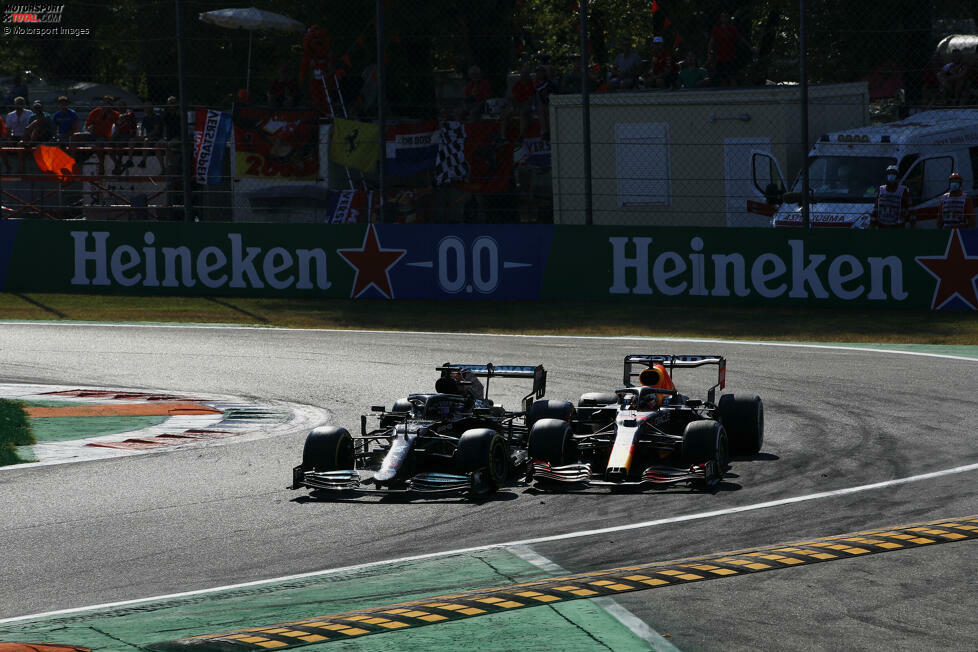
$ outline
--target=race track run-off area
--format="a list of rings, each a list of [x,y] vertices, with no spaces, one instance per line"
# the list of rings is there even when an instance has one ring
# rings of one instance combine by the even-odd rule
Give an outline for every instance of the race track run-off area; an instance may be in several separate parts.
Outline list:
[[[438,365],[445,362],[545,365],[548,397],[575,401],[585,391],[612,390],[620,384],[623,356],[635,353],[720,354],[727,358],[727,391],[763,397],[766,423],[765,448],[753,458],[736,458],[717,491],[544,493],[516,482],[489,498],[410,499],[370,496],[323,501],[286,488],[300,459],[305,430],[70,463],[8,469],[0,473],[0,641],[53,641],[104,650],[241,649],[613,649],[751,650],[756,649],[973,649],[978,636],[978,601],[973,592],[978,511],[978,452],[974,438],[976,360],[961,352],[707,341],[287,330],[216,327],[17,323],[0,325],[0,382],[140,389],[295,403],[326,410],[334,423],[357,430],[361,413],[413,392],[432,391]],[[514,407],[527,389],[518,383],[492,382],[496,402]],[[674,380],[686,394],[700,394],[712,380],[693,371]]]

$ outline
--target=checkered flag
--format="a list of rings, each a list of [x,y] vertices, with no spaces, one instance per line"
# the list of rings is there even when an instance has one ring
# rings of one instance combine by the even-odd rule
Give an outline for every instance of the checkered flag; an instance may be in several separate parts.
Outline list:
[[[457,181],[468,181],[470,168],[464,157],[465,131],[463,122],[445,121],[440,124],[440,140],[436,160],[435,185],[447,185]]]

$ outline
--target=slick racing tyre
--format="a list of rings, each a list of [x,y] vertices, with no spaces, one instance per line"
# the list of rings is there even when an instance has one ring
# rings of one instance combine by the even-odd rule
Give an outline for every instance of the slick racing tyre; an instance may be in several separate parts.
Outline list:
[[[598,407],[610,405],[616,405],[618,401],[618,396],[612,392],[589,392],[582,395],[578,402],[578,407]]]
[[[567,422],[557,419],[548,418],[536,422],[530,430],[528,446],[528,454],[531,462],[535,460],[547,462],[553,466],[562,466],[571,462],[573,442],[571,427]]]
[[[685,464],[701,464],[713,462],[714,473],[721,477],[727,466],[729,458],[729,448],[727,435],[724,428],[719,422],[711,420],[699,420],[687,424],[683,436],[683,444],[682,455]],[[708,481],[715,478],[707,478]]]
[[[304,445],[302,467],[307,470],[328,471],[354,469],[354,444],[351,435],[345,428],[332,426],[317,427],[308,434]]]
[[[527,425],[532,428],[533,424],[543,419],[557,419],[568,423],[574,414],[574,407],[572,403],[566,401],[550,400],[537,400],[531,406],[527,416]]]
[[[718,417],[726,430],[730,439],[732,453],[736,455],[756,455],[761,449],[764,437],[764,418],[762,401],[759,396],[747,397],[738,397],[733,394],[725,394],[720,397],[717,408]]]
[[[502,436],[493,430],[483,428],[467,430],[463,433],[459,440],[455,457],[456,467],[459,472],[465,474],[483,470],[487,475],[489,491],[496,491],[506,479],[509,471],[509,454],[505,440]]]

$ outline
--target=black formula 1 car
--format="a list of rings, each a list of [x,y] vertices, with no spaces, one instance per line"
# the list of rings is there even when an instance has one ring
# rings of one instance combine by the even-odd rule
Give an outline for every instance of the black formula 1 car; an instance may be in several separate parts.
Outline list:
[[[530,459],[526,478],[541,488],[581,489],[590,486],[645,488],[684,484],[708,488],[719,483],[728,467],[729,455],[756,455],[762,447],[764,431],[763,404],[759,396],[747,397],[724,394],[715,403],[716,391],[725,387],[726,360],[719,355],[681,355],[639,354],[624,357],[623,387],[614,392],[584,393],[576,407],[565,401],[536,401],[528,414],[531,425],[528,447]],[[672,371],[716,364],[718,371],[717,383],[708,390],[706,400],[692,399],[678,392],[671,379]]]
[[[307,488],[326,491],[447,493],[464,492],[478,494],[496,491],[508,478],[525,468],[527,439],[526,410],[546,392],[546,372],[543,366],[509,366],[458,364],[447,363],[436,368],[440,375],[435,384],[435,393],[412,394],[395,402],[389,411],[383,406],[370,407],[379,425],[368,432],[368,415],[361,416],[361,436],[353,437],[346,428],[330,426],[316,428],[308,434],[304,446],[302,464],[293,469],[292,489]],[[522,400],[521,411],[508,411],[488,398],[489,382],[497,378],[532,378],[532,389]]]

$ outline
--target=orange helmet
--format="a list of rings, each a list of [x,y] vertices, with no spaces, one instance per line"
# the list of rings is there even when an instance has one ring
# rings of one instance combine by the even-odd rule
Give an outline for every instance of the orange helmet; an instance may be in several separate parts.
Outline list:
[[[654,387],[664,389],[676,389],[668,372],[663,365],[658,363],[642,371],[639,377],[640,381],[643,386]]]

